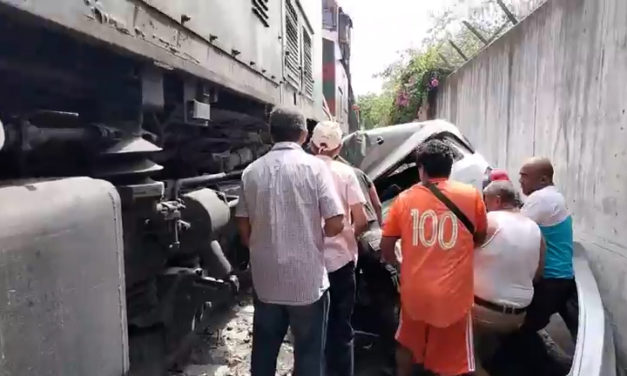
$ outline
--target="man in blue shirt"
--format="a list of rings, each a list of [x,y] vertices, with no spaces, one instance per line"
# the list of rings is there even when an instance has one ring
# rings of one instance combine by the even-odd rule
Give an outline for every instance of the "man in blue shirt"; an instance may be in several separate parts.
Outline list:
[[[545,327],[549,322],[552,314],[559,313],[566,324],[574,339],[576,338],[578,319],[578,314],[576,306],[576,288],[573,267],[573,239],[572,218],[566,206],[565,199],[555,186],[553,182],[553,168],[551,162],[545,158],[534,157],[525,163],[520,171],[520,183],[522,191],[527,198],[520,212],[535,221],[539,226],[546,243],[545,265],[542,278],[534,286],[534,296],[521,329],[535,332]]]

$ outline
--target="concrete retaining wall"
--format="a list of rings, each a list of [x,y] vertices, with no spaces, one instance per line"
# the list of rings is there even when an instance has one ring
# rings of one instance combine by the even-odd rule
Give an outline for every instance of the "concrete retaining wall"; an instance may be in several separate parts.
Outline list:
[[[458,125],[486,158],[496,166],[507,168],[514,177],[525,158],[534,155],[548,156],[555,162],[557,183],[565,195],[576,220],[576,236],[586,247],[611,322],[614,327],[618,359],[623,368],[627,368],[627,94],[627,0],[549,0],[546,4],[450,77],[441,88],[437,115]]]

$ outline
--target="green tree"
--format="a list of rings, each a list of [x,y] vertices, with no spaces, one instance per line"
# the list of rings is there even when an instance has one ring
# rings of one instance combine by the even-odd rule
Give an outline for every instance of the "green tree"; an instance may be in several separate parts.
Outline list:
[[[453,48],[451,41],[460,49],[466,58],[471,58],[480,52],[488,43],[497,38],[512,25],[495,0],[441,0],[448,1],[447,6],[437,8],[439,12],[431,14],[432,26],[421,44],[421,48],[403,51],[384,71],[375,75],[383,79],[382,91],[378,94],[373,93],[358,97],[357,102],[360,108],[361,124],[363,128],[368,129],[380,126],[410,122],[417,118],[419,111],[436,85],[446,77],[456,67],[465,63],[465,59]],[[503,0],[519,20],[547,0]],[[474,34],[465,22],[481,35],[482,40]]]
[[[382,126],[389,125],[390,123],[389,117],[393,107],[394,99],[390,92],[384,92],[380,94],[371,93],[358,97],[357,102],[360,109],[361,122],[363,129],[370,129]]]
[[[388,70],[382,74],[384,78],[388,83],[388,88],[395,93],[395,102],[389,117],[392,124],[411,122],[418,117],[418,111],[422,105],[426,103],[428,93],[432,88],[433,79],[439,80],[446,76],[449,72],[443,65],[438,56],[436,48],[430,48],[425,51],[416,50],[405,52],[409,57],[405,65],[399,70]]]
[[[370,94],[359,97],[357,101],[360,108],[362,127],[368,129],[380,126],[410,122],[417,118],[418,111],[426,101],[429,91],[433,89],[432,85],[447,75],[451,71],[440,61],[436,48],[430,48],[425,51],[415,50],[409,50],[404,52],[397,61],[391,64],[382,72],[378,76],[384,79],[383,89],[380,94]]]

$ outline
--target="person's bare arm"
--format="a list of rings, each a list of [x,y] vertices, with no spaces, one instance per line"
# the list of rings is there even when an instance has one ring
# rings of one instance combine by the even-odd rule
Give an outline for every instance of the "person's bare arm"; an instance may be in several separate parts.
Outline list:
[[[477,191],[476,203],[475,212],[475,233],[473,234],[473,238],[475,247],[481,246],[485,242],[487,234],[487,221],[488,223],[486,208],[481,194]]]
[[[543,276],[544,267],[545,263],[546,245],[546,243],[543,237],[541,237],[540,252],[539,263],[534,277],[534,281],[539,281]]]
[[[242,182],[241,193],[239,197],[239,200],[235,209],[235,216],[236,224],[241,241],[243,245],[249,248],[251,231],[251,227],[249,214],[246,196],[245,184],[244,182],[246,178],[246,173],[245,171],[242,177]]]
[[[344,225],[343,221],[345,213],[343,206],[334,184],[332,176],[329,170],[326,166],[322,165],[320,169],[315,176],[318,194],[318,202],[321,216],[324,221],[323,229],[325,237],[332,237],[338,235],[343,229]]]
[[[488,217],[487,224],[487,229],[485,232],[485,238],[483,242],[478,246],[477,245],[475,249],[479,249],[487,244],[497,231],[498,227],[496,223]]]
[[[346,185],[346,201],[349,207],[353,228],[354,234],[355,237],[359,237],[362,233],[366,231],[368,224],[368,220],[366,216],[365,207],[366,199],[359,183],[355,170],[351,168],[344,177]]]
[[[380,245],[381,253],[383,261],[384,261],[393,265],[397,265],[399,261],[396,256],[395,249],[396,242],[398,241],[399,237],[382,236]]]
[[[368,224],[364,206],[364,204],[361,203],[350,206],[351,216],[352,218],[355,237],[359,237],[362,233],[366,231]]]
[[[396,243],[402,236],[401,222],[403,218],[403,210],[404,206],[402,196],[399,196],[394,200],[386,217],[386,221],[383,225],[382,233],[382,237],[380,245],[382,260],[393,265],[398,265],[400,261],[397,257],[395,250]]]
[[[343,219],[344,215],[337,215],[324,220],[324,233],[326,237],[333,237],[337,235],[342,231],[344,226]]]
[[[369,192],[370,199],[372,203],[373,208],[377,217],[378,222],[381,226],[383,224],[382,211],[382,204],[379,197],[375,186],[373,185],[369,188]]]
[[[487,230],[483,229],[484,230],[477,230],[474,235],[473,238],[474,243],[475,247],[479,247],[479,246],[483,245],[487,238]]]
[[[245,217],[237,217],[236,220],[238,230],[242,243],[247,247],[249,247],[251,230],[251,226],[250,223],[249,218]]]

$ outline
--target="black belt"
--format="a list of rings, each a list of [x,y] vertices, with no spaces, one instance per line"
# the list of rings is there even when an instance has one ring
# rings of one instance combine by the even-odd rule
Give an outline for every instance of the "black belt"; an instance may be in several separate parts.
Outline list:
[[[494,311],[506,314],[511,314],[516,315],[522,313],[526,311],[527,307],[518,308],[512,307],[503,306],[483,299],[479,297],[475,296],[474,299],[475,304],[476,304]]]

